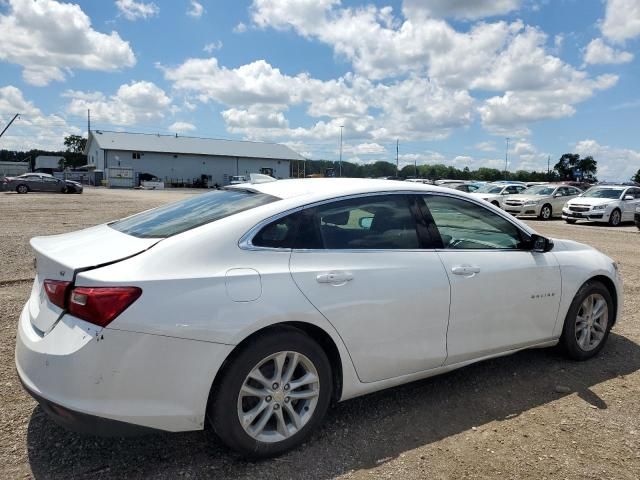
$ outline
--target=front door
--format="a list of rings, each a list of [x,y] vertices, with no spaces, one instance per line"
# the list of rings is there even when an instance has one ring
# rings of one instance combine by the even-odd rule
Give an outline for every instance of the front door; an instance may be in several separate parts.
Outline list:
[[[623,200],[621,204],[623,210],[622,213],[622,221],[633,221],[636,207],[640,206],[640,188],[629,188],[625,193]],[[625,200],[624,198],[628,196],[634,197],[634,199]]]
[[[449,280],[436,251],[423,250],[424,241],[418,238],[416,200],[415,196],[400,194],[386,194],[341,200],[310,208],[302,214],[297,240],[290,259],[291,275],[301,291],[338,331],[350,353],[360,381],[371,382],[422,371],[441,366],[446,358],[446,335],[449,312]]]
[[[458,198],[436,194],[424,196],[429,212],[443,241],[439,255],[449,277],[451,286],[451,306],[447,343],[448,355],[446,363],[452,364],[550,340],[556,323],[561,293],[561,282],[559,266],[553,254],[533,252],[526,248],[525,234],[510,220],[478,204]]]

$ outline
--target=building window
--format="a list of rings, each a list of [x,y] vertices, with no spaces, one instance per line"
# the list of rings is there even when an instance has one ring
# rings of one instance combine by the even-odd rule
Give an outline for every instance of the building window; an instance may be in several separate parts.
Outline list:
[[[135,159],[140,159],[141,155],[139,152],[132,152],[132,158]]]

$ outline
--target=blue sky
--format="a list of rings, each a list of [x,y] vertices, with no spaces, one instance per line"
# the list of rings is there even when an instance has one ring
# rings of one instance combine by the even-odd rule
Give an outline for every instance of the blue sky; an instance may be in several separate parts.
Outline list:
[[[593,156],[600,162],[600,178],[625,180],[640,168],[640,139],[636,132],[640,110],[640,71],[638,55],[640,40],[640,0],[408,0],[400,1],[266,0],[236,1],[208,0],[66,2],[49,0],[0,0],[0,124],[4,125],[16,111],[22,115],[0,141],[0,148],[59,148],[64,134],[86,134],[86,110],[91,108],[93,128],[284,142],[311,159],[337,159],[340,125],[344,125],[344,159],[360,162],[394,159],[396,138],[400,140],[401,164],[443,163],[458,166],[504,168],[505,138],[510,137],[510,169],[546,169],[547,160],[571,151]]]

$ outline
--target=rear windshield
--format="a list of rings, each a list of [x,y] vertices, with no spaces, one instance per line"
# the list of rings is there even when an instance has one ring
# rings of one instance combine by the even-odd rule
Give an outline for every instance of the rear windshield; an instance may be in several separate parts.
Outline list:
[[[109,226],[123,233],[142,238],[165,238],[238,213],[279,200],[278,198],[270,195],[243,190],[231,189],[227,190],[218,190],[208,193],[197,195],[193,197],[132,216],[109,224]]]

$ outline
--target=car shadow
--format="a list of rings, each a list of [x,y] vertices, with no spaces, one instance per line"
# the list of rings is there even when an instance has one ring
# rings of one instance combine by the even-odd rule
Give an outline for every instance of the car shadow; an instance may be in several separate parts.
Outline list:
[[[640,369],[640,346],[625,337],[612,333],[606,347],[598,357],[586,362],[570,362],[554,349],[524,351],[512,356],[486,361],[450,373],[341,403],[330,410],[322,428],[303,446],[277,459],[252,462],[244,460],[220,445],[211,431],[112,439],[84,436],[64,430],[49,419],[39,407],[34,408],[28,427],[27,442],[29,460],[33,475],[37,479],[55,479],[83,477],[114,478],[178,477],[263,478],[276,475],[280,478],[331,478],[351,471],[371,468],[395,458],[404,452],[494,421],[505,421],[537,407],[575,393],[583,401],[598,409],[607,409],[607,404],[590,389],[594,386],[610,379],[627,375]]]

